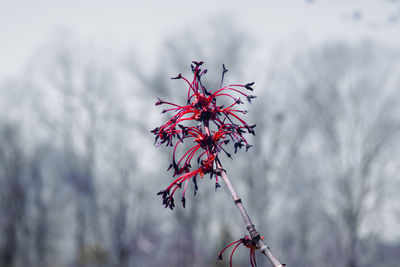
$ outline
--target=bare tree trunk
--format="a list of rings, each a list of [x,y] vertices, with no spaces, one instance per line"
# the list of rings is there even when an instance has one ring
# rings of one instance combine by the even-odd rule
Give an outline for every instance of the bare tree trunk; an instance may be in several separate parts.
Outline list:
[[[22,174],[23,162],[23,156],[16,139],[17,130],[14,128],[7,125],[6,124],[4,132],[0,132],[1,137],[0,150],[0,166],[3,173],[0,172],[2,176],[4,186],[2,194],[4,198],[0,204],[4,207],[4,225],[2,226],[3,230],[4,241],[3,245],[0,249],[0,262],[5,264],[5,266],[14,266],[17,260],[18,244],[18,231],[20,230],[24,214],[26,210],[26,188],[24,187]],[[4,143],[3,148],[1,145]]]
[[[48,212],[48,208],[46,204],[43,199],[43,179],[41,171],[41,167],[39,161],[41,156],[35,155],[39,158],[33,160],[31,164],[31,175],[30,173],[31,186],[34,191],[33,194],[33,200],[37,213],[36,222],[34,232],[34,248],[36,256],[36,264],[40,266],[47,266],[47,251],[49,231]]]

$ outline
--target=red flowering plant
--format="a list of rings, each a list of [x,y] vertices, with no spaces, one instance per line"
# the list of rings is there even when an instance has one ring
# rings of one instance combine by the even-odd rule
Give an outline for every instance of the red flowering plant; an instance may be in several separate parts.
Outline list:
[[[244,114],[248,111],[237,109],[236,106],[243,103],[240,98],[236,98],[230,94],[230,91],[238,93],[250,100],[256,96],[249,95],[237,88],[252,90],[253,83],[249,83],[245,85],[231,85],[223,87],[214,92],[210,92],[202,85],[201,78],[207,71],[201,69],[202,62],[193,62],[192,69],[194,77],[191,82],[180,74],[176,77],[171,79],[182,79],[188,84],[187,105],[180,105],[159,99],[155,105],[166,105],[171,106],[161,112],[172,111],[176,113],[163,125],[150,131],[155,134],[156,144],[160,145],[164,143],[168,146],[174,146],[172,162],[167,170],[174,168],[174,176],[179,176],[165,189],[157,194],[162,195],[164,206],[173,209],[174,205],[174,195],[178,188],[184,187],[181,202],[185,208],[185,193],[188,182],[191,178],[195,184],[194,191],[198,190],[196,179],[199,175],[202,179],[205,174],[210,173],[211,177],[215,174],[216,184],[216,189],[220,186],[218,182],[219,170],[215,168],[219,152],[224,151],[228,157],[232,157],[223,147],[232,141],[235,151],[239,148],[245,146],[247,151],[251,146],[243,135],[247,133],[255,134],[254,129],[255,125],[249,125],[237,114]],[[184,153],[183,156],[177,157],[177,147],[187,139],[192,139],[194,145]],[[221,97],[228,97],[234,101],[227,107],[217,104],[217,99]],[[192,170],[194,157],[197,161],[197,168]],[[210,130],[210,122],[216,127],[215,131]],[[195,126],[186,126],[184,125],[194,121]],[[224,66],[223,75],[227,71]],[[178,141],[173,145],[174,138]]]
[[[253,240],[247,235],[244,236],[244,237],[228,245],[219,253],[217,261],[222,259],[222,255],[225,250],[230,247],[234,245],[235,245],[231,253],[230,260],[230,267],[232,267],[232,258],[234,253],[238,246],[242,244],[244,246],[250,249],[250,263],[252,267],[257,267],[255,252],[259,248],[254,240]],[[265,237],[261,237],[262,240]]]
[[[261,247],[261,250],[275,266],[283,266],[274,258],[266,255],[271,251],[261,242],[261,236],[256,230],[245,210],[243,204],[234,189],[228,178],[219,158],[220,152],[224,152],[227,156],[231,157],[226,148],[229,143],[233,144],[234,153],[245,146],[246,151],[251,147],[246,138],[246,134],[255,134],[254,129],[256,125],[250,125],[244,121],[241,115],[246,114],[247,110],[239,109],[239,105],[244,104],[240,97],[245,97],[250,103],[256,96],[246,93],[253,90],[254,82],[243,84],[235,84],[223,86],[224,75],[228,71],[223,64],[222,78],[219,88],[213,91],[206,89],[200,79],[207,73],[207,69],[201,69],[203,62],[193,61],[191,67],[193,74],[193,79],[189,80],[180,74],[172,79],[182,79],[188,85],[187,99],[186,103],[181,105],[159,99],[155,105],[168,105],[161,113],[171,112],[175,113],[167,122],[151,131],[155,136],[155,146],[164,145],[173,147],[172,162],[168,168],[173,170],[173,177],[178,176],[169,186],[157,193],[162,196],[162,205],[171,209],[175,208],[174,197],[178,189],[182,189],[181,201],[184,208],[186,202],[185,193],[190,179],[194,184],[194,195],[198,189],[197,177],[203,178],[204,174],[210,174],[211,179],[215,176],[215,189],[219,188],[218,177],[222,178],[230,191],[235,203],[238,207],[245,221],[248,230],[252,237],[247,239],[251,240],[252,247],[248,246],[248,240],[244,239],[238,243],[243,244],[250,248],[251,262],[255,261],[254,250]],[[180,155],[179,148],[184,141],[190,143],[189,148]],[[219,102],[228,103],[224,105]]]

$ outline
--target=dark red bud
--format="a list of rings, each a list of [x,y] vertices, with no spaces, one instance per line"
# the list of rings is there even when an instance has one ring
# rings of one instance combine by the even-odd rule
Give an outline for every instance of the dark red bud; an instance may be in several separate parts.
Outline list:
[[[197,67],[201,66],[204,62],[200,61],[192,61],[192,63],[194,63]]]
[[[183,196],[181,200],[183,207],[184,209],[185,207],[185,205],[186,201],[184,197]]]
[[[227,68],[226,70],[224,63],[223,66],[223,73],[225,73],[229,70]]]
[[[240,98],[235,98],[236,105],[237,104],[242,104],[243,103]]]
[[[173,79],[181,79],[182,77],[182,76],[180,73],[178,76],[170,78]]]
[[[257,97],[253,95],[248,95],[247,98],[249,103],[251,103],[251,99],[253,99]]]
[[[155,104],[156,105],[160,105],[164,103],[159,97],[158,100]]]
[[[246,147],[246,151],[247,153],[248,149],[252,147],[252,145],[247,144]]]
[[[217,181],[215,184],[215,191],[217,191],[217,189],[221,187],[219,183]]]
[[[252,89],[254,88],[250,87],[254,85],[254,82],[250,82],[252,83],[247,83],[244,87],[249,90],[252,91],[254,90]]]
[[[157,127],[149,132],[152,132],[150,133],[157,134],[159,130],[159,127]]]

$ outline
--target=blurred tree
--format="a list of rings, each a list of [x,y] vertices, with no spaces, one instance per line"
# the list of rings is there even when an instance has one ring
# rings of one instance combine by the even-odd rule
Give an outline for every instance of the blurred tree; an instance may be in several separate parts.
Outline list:
[[[97,251],[103,250],[105,245],[103,241],[101,210],[100,204],[102,200],[105,206],[109,205],[101,199],[99,193],[102,180],[99,174],[111,167],[103,153],[112,151],[104,142],[110,132],[115,130],[110,126],[126,128],[126,124],[110,124],[120,115],[125,103],[118,106],[116,99],[119,92],[113,83],[113,73],[108,65],[108,60],[97,56],[96,52],[85,54],[84,49],[72,41],[71,37],[57,37],[55,41],[48,43],[49,47],[42,58],[34,61],[36,65],[35,71],[30,73],[31,85],[38,97],[32,98],[34,108],[42,126],[43,135],[57,142],[54,144],[62,149],[65,163],[59,171],[65,182],[73,188],[73,195],[72,199],[75,203],[75,244],[77,260],[87,250],[95,247]],[[83,261],[78,260],[77,264]]]
[[[34,235],[32,238],[34,244],[32,248],[36,257],[37,258],[33,261],[37,264],[34,265],[47,266],[48,261],[49,243],[50,227],[48,201],[47,203],[44,197],[44,192],[46,187],[44,178],[42,174],[43,168],[42,164],[43,154],[42,156],[38,148],[37,153],[30,161],[28,166],[29,170],[29,182],[27,186],[32,192],[32,199],[34,203],[32,206],[35,207],[35,211],[36,216],[35,220],[31,220],[29,223],[34,225],[33,228]]]
[[[299,100],[307,104],[301,116],[312,120],[310,132],[309,149],[315,149],[313,143],[319,144],[314,159],[318,164],[315,169],[324,177],[324,196],[331,196],[327,203],[326,212],[339,219],[343,228],[341,243],[337,248],[345,261],[343,265],[348,267],[365,266],[369,260],[367,251],[360,251],[360,241],[363,231],[377,231],[368,228],[370,220],[379,219],[384,194],[383,186],[387,181],[383,175],[384,162],[392,159],[391,146],[398,145],[397,140],[400,128],[400,120],[396,112],[399,99],[398,93],[395,89],[398,85],[396,65],[398,54],[377,44],[365,42],[358,45],[332,44],[315,50],[308,55],[301,57],[294,65],[297,75],[293,76],[290,90],[299,95]]]
[[[26,181],[24,175],[24,154],[19,142],[19,127],[10,123],[0,124],[0,215],[0,234],[1,238],[0,247],[0,262],[2,266],[9,267],[15,266],[19,260],[26,259],[28,251],[23,251],[27,246],[20,246],[24,244],[19,242],[20,238],[24,239],[26,235],[23,230],[23,222],[27,207],[27,192]]]

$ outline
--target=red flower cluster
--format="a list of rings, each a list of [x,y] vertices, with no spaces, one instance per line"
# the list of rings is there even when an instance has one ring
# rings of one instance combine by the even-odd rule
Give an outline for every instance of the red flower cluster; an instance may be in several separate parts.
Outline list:
[[[250,249],[250,263],[252,267],[256,267],[257,265],[256,263],[255,252],[258,248],[257,244],[248,236],[246,235],[242,238],[234,242],[233,242],[224,248],[219,254],[217,260],[222,260],[222,254],[225,250],[231,246],[236,245],[233,249],[230,258],[230,266],[232,267],[232,258],[235,251],[240,244],[241,244]],[[261,237],[261,239],[264,239],[264,237]]]
[[[229,85],[222,87],[224,75],[227,71],[224,64],[220,89],[213,92],[206,90],[201,81],[201,77],[208,71],[201,69],[203,62],[194,62],[191,66],[194,76],[191,82],[180,74],[173,79],[183,79],[188,85],[187,101],[186,105],[180,105],[159,99],[155,105],[169,105],[167,109],[163,110],[162,113],[171,111],[176,113],[165,124],[151,131],[155,136],[155,144],[158,146],[164,143],[168,146],[174,147],[172,161],[168,169],[174,169],[174,176],[179,176],[165,189],[157,193],[163,197],[163,205],[171,209],[175,206],[173,197],[178,188],[183,186],[182,203],[185,208],[185,192],[189,180],[194,181],[194,194],[198,190],[196,179],[199,175],[202,179],[205,174],[210,174],[211,179],[215,173],[216,181],[216,190],[219,186],[218,179],[221,170],[214,168],[219,161],[218,153],[223,151],[228,157],[232,157],[224,148],[231,140],[236,154],[238,148],[246,147],[246,151],[251,147],[243,135],[247,133],[255,134],[254,129],[255,125],[248,125],[239,115],[246,114],[247,110],[240,110],[235,107],[243,103],[240,98],[233,95],[244,96],[250,102],[255,96],[243,93],[242,88],[253,91],[252,87],[254,83]],[[192,140],[194,145],[181,156],[177,156],[177,147],[187,139]],[[227,106],[217,104],[217,98],[226,97],[232,103]],[[197,168],[192,170],[193,158],[197,159]],[[196,122],[191,126],[184,126],[190,122]],[[173,146],[174,138],[178,141]]]

